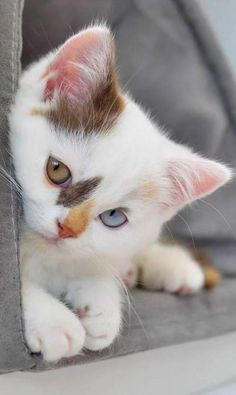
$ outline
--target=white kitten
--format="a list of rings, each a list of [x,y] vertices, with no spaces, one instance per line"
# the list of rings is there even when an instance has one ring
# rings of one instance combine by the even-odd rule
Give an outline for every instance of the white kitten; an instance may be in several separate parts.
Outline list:
[[[201,157],[185,147],[172,142],[130,97],[122,92],[116,79],[114,45],[110,31],[105,26],[93,26],[72,37],[61,47],[35,63],[23,73],[10,116],[11,133],[10,137],[17,180],[22,188],[25,224],[22,230],[21,255],[22,293],[26,341],[33,352],[42,352],[44,360],[51,361],[77,354],[84,347],[95,351],[110,345],[121,329],[122,305],[120,278],[125,278],[127,283],[134,284],[136,272],[132,265],[142,266],[142,283],[149,289],[164,289],[171,292],[179,291],[194,292],[202,287],[204,280],[201,269],[190,255],[179,247],[149,246],[158,238],[163,224],[185,205],[215,190],[230,179],[230,171],[224,165]],[[71,304],[72,311],[61,301]]]

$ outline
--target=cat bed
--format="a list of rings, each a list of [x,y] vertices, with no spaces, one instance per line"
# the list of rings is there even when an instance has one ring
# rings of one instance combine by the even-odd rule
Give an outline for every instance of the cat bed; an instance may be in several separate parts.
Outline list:
[[[144,106],[150,109],[176,140],[190,145],[203,154],[224,161],[234,167],[236,163],[236,97],[233,79],[221,52],[200,11],[194,1],[182,0],[130,0],[120,3],[110,0],[84,2],[76,0],[57,0],[57,15],[54,4],[45,1],[27,0],[25,6],[23,21],[23,61],[24,65],[64,40],[71,29],[76,31],[96,17],[108,19],[116,35],[120,73],[122,82]],[[57,366],[102,359],[207,338],[236,331],[236,267],[235,263],[236,249],[234,230],[236,226],[235,200],[236,185],[235,181],[193,208],[188,209],[167,227],[175,237],[194,238],[195,242],[204,246],[222,271],[224,277],[219,287],[212,291],[203,291],[199,295],[187,298],[135,290],[132,296],[134,307],[127,316],[127,324],[121,336],[110,349],[99,353],[86,353],[75,358],[61,361]],[[1,178],[0,189],[0,214],[1,218],[0,243],[0,373],[16,370],[40,370],[55,367],[44,363],[39,355],[31,354],[24,341],[21,307],[18,255],[18,222],[21,202],[11,187]],[[0,5],[0,94],[1,166],[12,172],[11,162],[7,146],[7,114],[17,83],[20,71],[22,7],[22,0],[1,0]]]

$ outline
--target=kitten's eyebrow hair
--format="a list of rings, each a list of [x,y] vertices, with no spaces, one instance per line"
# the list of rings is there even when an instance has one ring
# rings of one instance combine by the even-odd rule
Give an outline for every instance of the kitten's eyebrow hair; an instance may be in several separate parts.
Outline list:
[[[89,198],[93,190],[99,185],[102,180],[102,177],[94,177],[89,179],[80,181],[73,185],[71,187],[66,190],[62,190],[59,195],[57,202],[58,205],[62,205],[69,208],[73,207],[81,203],[85,200]]]

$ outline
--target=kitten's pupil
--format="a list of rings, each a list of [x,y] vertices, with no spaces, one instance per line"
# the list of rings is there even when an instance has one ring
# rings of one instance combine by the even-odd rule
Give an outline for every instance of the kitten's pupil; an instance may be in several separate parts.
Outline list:
[[[100,214],[100,216],[99,216],[103,224],[109,228],[118,228],[128,222],[128,219],[122,210],[123,209],[118,208],[116,209],[114,209],[108,210]]]
[[[53,165],[53,171],[57,171],[59,169],[60,165],[58,162],[54,162]]]

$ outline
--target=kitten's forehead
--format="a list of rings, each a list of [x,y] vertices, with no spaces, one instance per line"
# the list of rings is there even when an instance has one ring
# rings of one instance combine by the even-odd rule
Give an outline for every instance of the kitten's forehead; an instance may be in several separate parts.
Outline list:
[[[99,188],[99,190],[106,190],[113,195],[120,195],[122,192],[127,193],[141,184],[143,180],[147,180],[147,174],[152,166],[150,162],[156,162],[156,132],[154,141],[150,135],[146,139],[144,133],[148,126],[150,127],[150,120],[140,110],[133,112],[133,106],[129,103],[121,116],[114,126],[111,132],[107,135],[101,135],[79,136],[62,133],[61,136],[55,131],[55,138],[58,142],[56,150],[63,155],[58,158],[63,160],[67,165],[71,166],[71,170],[75,172],[74,184],[69,193],[62,192],[59,201],[71,205],[70,200],[75,201],[80,198],[76,195],[86,196],[89,191],[90,196]],[[155,156],[151,154],[153,149]]]

